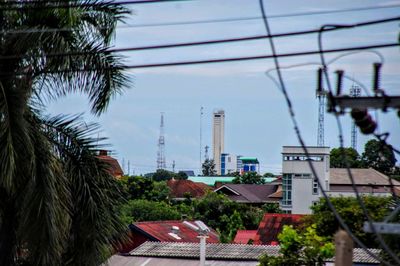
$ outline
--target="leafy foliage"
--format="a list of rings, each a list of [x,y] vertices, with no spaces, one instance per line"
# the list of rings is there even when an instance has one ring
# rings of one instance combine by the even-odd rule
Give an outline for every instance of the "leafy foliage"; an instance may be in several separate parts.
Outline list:
[[[243,175],[235,177],[232,182],[236,184],[265,184],[265,180],[263,176],[260,175],[256,172],[245,172]]]
[[[116,24],[127,11],[118,4],[99,2],[97,6],[85,6],[74,8],[36,8],[65,2],[45,2],[38,1],[30,3],[34,8],[15,11],[0,9],[0,58],[0,174],[0,265],[14,265],[18,263],[33,265],[100,265],[111,252],[112,245],[117,245],[119,235],[125,230],[116,210],[122,201],[119,185],[107,171],[108,165],[97,158],[97,152],[101,147],[96,139],[90,137],[98,131],[97,125],[83,123],[79,117],[60,116],[51,118],[45,116],[45,103],[73,92],[83,93],[88,96],[92,112],[98,115],[105,111],[111,98],[121,92],[127,82],[126,76],[122,72],[119,58],[106,51],[112,38]],[[9,32],[27,29],[42,29],[51,31],[32,31],[23,34]],[[52,56],[56,53],[72,53],[75,55]],[[52,31],[66,27],[68,31]]]
[[[126,204],[122,208],[122,218],[125,224],[129,224],[133,222],[146,221],[173,220],[180,219],[181,216],[176,207],[172,206],[165,202],[157,202],[141,199],[136,200],[131,200]]]
[[[214,160],[210,159],[206,159],[202,165],[202,170],[203,176],[212,176],[216,175],[215,165]]]
[[[373,235],[363,231],[363,224],[366,219],[358,202],[355,197],[331,197],[331,202],[350,229],[360,240],[370,247],[379,247]],[[336,232],[340,227],[338,222],[329,208],[325,199],[321,199],[317,204],[312,207],[313,213],[311,217],[311,222],[315,223],[317,232],[319,235],[327,237],[333,237]],[[388,197],[380,197],[364,196],[362,198],[371,217],[375,221],[381,221],[389,211],[391,207],[391,199]]]
[[[170,189],[167,185],[165,181],[157,182],[153,181],[149,178],[138,176],[124,176],[120,181],[123,185],[128,194],[127,199],[131,200],[138,199],[144,199],[154,201],[168,201],[169,199]]]
[[[323,260],[333,257],[334,253],[334,245],[325,238],[317,235],[315,226],[311,226],[306,229],[305,232],[300,233],[291,227],[285,225],[282,231],[278,236],[280,244],[280,256],[273,256],[263,255],[260,259],[260,266],[291,266],[314,265],[321,266],[325,264]]]
[[[395,168],[396,159],[393,151],[391,147],[384,144],[377,140],[372,140],[368,141],[365,145],[364,151],[362,155],[362,161],[366,167],[371,167],[384,174],[389,175],[393,174],[396,169]]]
[[[347,148],[342,148],[338,147],[340,148],[333,148],[330,153],[330,167],[335,168],[344,168],[348,167],[355,168],[359,168],[363,167],[363,165],[359,155],[357,151],[351,147]]]

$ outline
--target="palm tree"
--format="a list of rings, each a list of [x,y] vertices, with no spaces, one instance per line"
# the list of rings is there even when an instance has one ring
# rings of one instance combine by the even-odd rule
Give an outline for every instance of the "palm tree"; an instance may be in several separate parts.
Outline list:
[[[108,166],[95,156],[99,147],[98,140],[90,137],[99,130],[97,125],[84,123],[79,116],[46,116],[45,103],[73,92],[81,92],[88,96],[93,114],[99,115],[106,110],[109,100],[126,86],[127,79],[122,72],[121,59],[107,51],[113,36],[116,24],[128,11],[117,4],[94,1],[77,1],[29,1],[0,1],[0,265],[98,265],[105,260],[112,250],[124,229],[116,210],[121,200],[119,186],[107,171]],[[67,3],[74,3],[74,7],[64,8]]]

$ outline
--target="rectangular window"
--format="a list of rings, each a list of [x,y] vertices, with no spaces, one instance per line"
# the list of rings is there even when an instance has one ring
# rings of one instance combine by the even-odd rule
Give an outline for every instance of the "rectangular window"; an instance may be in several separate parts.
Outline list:
[[[292,203],[292,174],[283,174],[282,183],[283,194],[282,203],[284,205],[291,205]]]
[[[312,186],[313,194],[317,194],[319,193],[318,188],[318,182],[317,178],[314,178],[312,184],[313,188]]]

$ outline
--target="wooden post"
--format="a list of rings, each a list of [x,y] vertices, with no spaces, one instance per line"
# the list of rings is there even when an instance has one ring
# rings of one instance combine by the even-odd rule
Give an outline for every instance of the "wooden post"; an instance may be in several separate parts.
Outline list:
[[[339,230],[335,235],[335,266],[352,266],[353,264],[353,241],[347,232],[343,230]]]

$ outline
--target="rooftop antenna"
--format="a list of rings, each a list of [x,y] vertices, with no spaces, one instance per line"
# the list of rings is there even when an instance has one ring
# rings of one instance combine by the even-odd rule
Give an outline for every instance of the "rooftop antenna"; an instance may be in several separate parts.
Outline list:
[[[324,115],[326,107],[326,97],[327,93],[323,88],[323,78],[322,73],[323,75],[323,69],[319,67],[318,72],[318,80],[317,85],[316,96],[318,99],[319,104],[318,105],[318,121],[317,142],[317,146],[321,147],[324,146]]]
[[[164,114],[162,111],[161,115],[160,130],[160,134],[158,142],[157,164],[157,169],[164,169],[166,168],[165,151],[165,146],[164,127]]]

